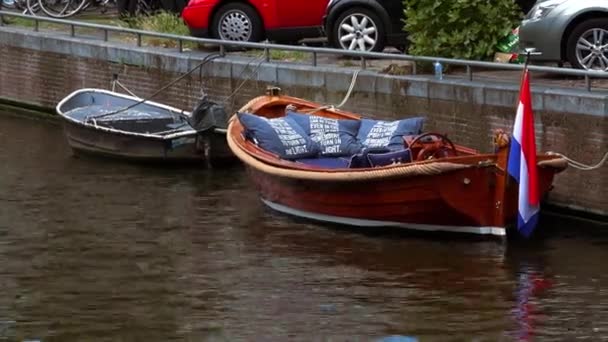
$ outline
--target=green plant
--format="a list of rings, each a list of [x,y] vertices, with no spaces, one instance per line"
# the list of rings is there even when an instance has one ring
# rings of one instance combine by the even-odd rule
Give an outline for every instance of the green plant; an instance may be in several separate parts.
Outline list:
[[[310,55],[304,52],[300,51],[275,50],[274,50],[269,50],[270,60],[289,61],[304,61],[308,58],[310,58]],[[264,53],[260,50],[246,50],[243,54],[248,56],[255,57],[259,57]]]
[[[173,13],[161,11],[153,15],[147,16],[141,16],[123,19],[123,21],[128,27],[142,30],[162,33],[166,33],[185,36],[189,36],[189,30],[180,17]],[[145,38],[144,40],[146,44],[155,46],[172,47],[177,47],[178,42],[176,40],[172,40],[159,38]],[[195,45],[187,42],[188,43],[184,43],[184,47],[191,47]]]
[[[478,60],[485,60],[490,59],[494,52],[498,41],[505,36],[517,25],[521,15],[518,5],[512,0],[404,0],[405,18],[405,28],[411,42],[409,54]]]

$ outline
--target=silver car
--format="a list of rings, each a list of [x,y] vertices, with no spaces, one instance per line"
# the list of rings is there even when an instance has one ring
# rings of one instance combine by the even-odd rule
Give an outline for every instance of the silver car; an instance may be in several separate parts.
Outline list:
[[[520,27],[520,48],[534,48],[543,54],[534,58],[536,60],[549,61],[561,63],[567,61],[574,67],[583,69],[608,71],[608,0],[539,0],[526,16]]]

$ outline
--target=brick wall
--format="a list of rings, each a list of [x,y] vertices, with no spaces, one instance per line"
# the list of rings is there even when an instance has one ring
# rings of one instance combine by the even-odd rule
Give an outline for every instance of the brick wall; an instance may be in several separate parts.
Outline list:
[[[113,73],[119,74],[120,81],[140,97],[148,97],[158,89],[181,75],[198,62],[185,55],[158,50],[114,47],[94,42],[70,41],[64,45],[66,38],[57,38],[50,48],[45,48],[49,38],[36,42],[29,33],[23,40],[14,32],[3,36],[0,31],[0,98],[49,107],[54,107],[59,100],[74,90],[85,87],[110,88]],[[453,141],[485,151],[490,151],[491,129],[500,128],[510,131],[513,123],[518,90],[516,85],[498,86],[478,84],[439,82],[420,76],[398,77],[361,72],[352,96],[344,109],[379,118],[397,118],[414,115],[427,115],[426,131],[448,132]],[[325,103],[340,103],[351,80],[352,71],[328,69],[311,71],[308,67],[270,63],[258,68],[257,62],[222,59],[207,66],[200,77],[197,71],[153,99],[181,108],[190,109],[200,93],[201,85],[214,101],[223,101],[238,88],[238,93],[225,102],[230,111],[237,109],[252,97],[263,93],[268,84],[280,85],[284,93]],[[603,96],[554,92],[546,89],[534,89],[537,140],[538,150],[559,152],[585,163],[596,163],[608,150],[607,97]],[[595,171],[583,172],[571,168],[557,177],[549,200],[555,204],[608,215],[608,198],[606,186],[608,182],[608,165]],[[76,47],[87,45],[86,49]]]

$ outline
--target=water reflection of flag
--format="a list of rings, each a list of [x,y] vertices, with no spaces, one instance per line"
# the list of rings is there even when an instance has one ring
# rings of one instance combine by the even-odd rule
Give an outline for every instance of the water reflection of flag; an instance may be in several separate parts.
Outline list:
[[[536,164],[536,151],[534,125],[534,120],[532,108],[529,78],[529,71],[525,69],[520,91],[520,98],[513,130],[513,138],[511,142],[508,163],[508,173],[519,183],[518,218],[518,229],[522,235],[529,237],[537,224],[540,198]]]
[[[518,275],[516,293],[516,304],[513,313],[515,319],[517,323],[516,335],[517,341],[529,341],[533,339],[535,333],[534,318],[540,315],[539,308],[535,306],[534,296],[538,295],[552,287],[552,281],[543,277],[542,273],[538,273],[528,270],[524,270]]]

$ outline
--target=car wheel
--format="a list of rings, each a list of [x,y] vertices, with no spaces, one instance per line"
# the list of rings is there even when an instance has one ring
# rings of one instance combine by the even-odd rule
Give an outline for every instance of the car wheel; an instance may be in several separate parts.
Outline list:
[[[339,15],[332,28],[330,41],[334,47],[347,50],[366,51],[383,51],[385,43],[385,31],[384,26],[377,14],[370,10],[363,8],[352,8]]]
[[[212,36],[217,39],[235,41],[246,41],[255,42],[263,39],[263,26],[262,21],[254,8],[246,4],[240,3],[229,3],[219,8],[214,17],[212,23],[211,32]]]
[[[585,21],[580,24],[573,30],[568,39],[567,46],[567,58],[573,67],[589,70],[593,70],[608,71],[608,19],[604,18],[598,18]]]

